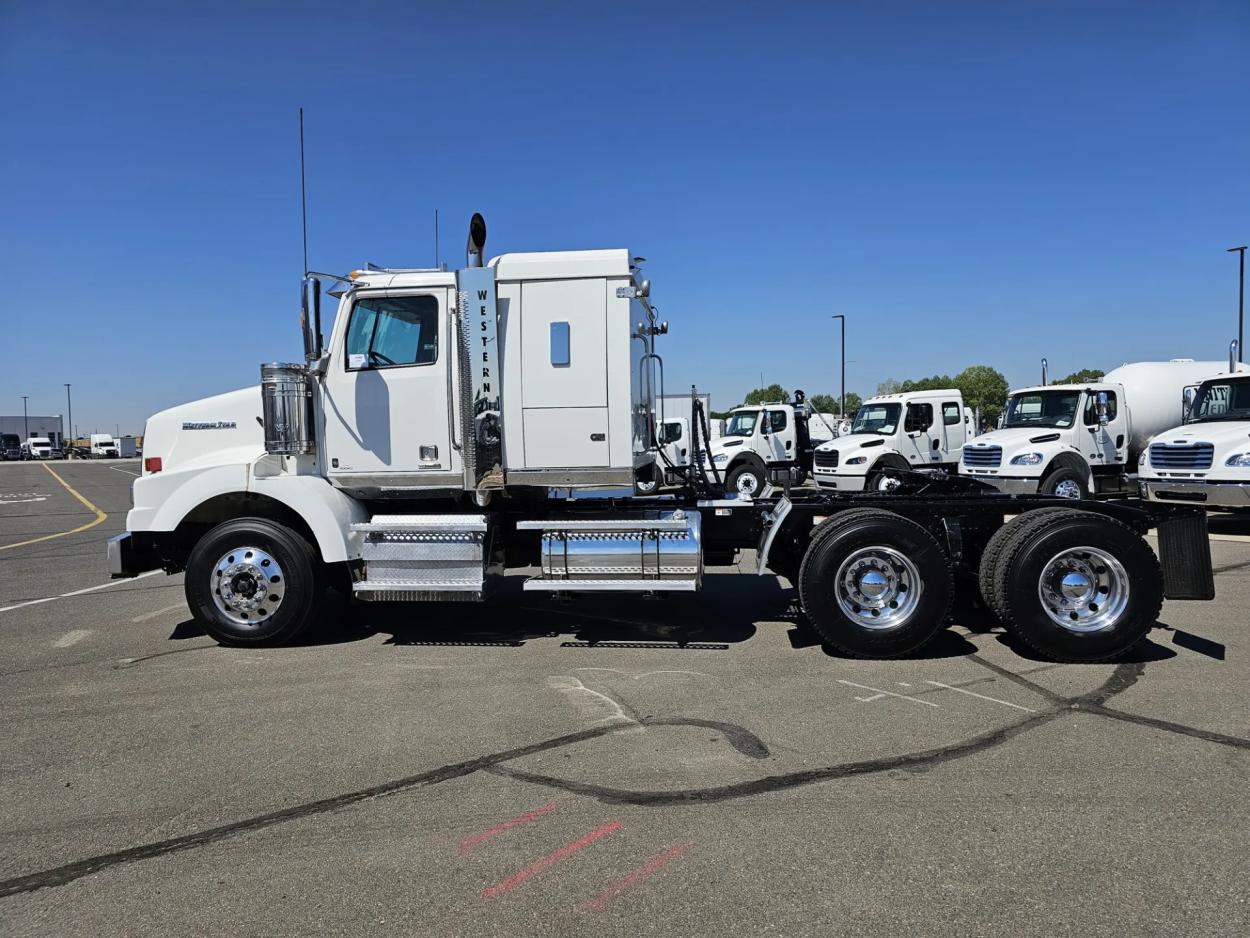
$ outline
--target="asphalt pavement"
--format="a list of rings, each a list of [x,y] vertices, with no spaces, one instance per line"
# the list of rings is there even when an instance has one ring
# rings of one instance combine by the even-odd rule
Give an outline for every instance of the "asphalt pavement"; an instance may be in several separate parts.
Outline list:
[[[178,575],[109,581],[103,545],[123,527],[136,460],[0,464],[0,854],[0,935],[714,935],[1238,935],[1250,932],[1250,707],[1250,523],[1240,518],[1213,523],[1217,601],[1165,604],[1159,628],[1123,662],[1062,666],[1026,657],[1001,634],[955,625],[913,659],[881,662],[850,661],[827,652],[804,627],[786,581],[726,568],[707,575],[704,593],[659,599],[586,597],[562,602],[509,589],[487,605],[386,606],[329,602],[304,644],[284,649],[222,649],[190,621]]]

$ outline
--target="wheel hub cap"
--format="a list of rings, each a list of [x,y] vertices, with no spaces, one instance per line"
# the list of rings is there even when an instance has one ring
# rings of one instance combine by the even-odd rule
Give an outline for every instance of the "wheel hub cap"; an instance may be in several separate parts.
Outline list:
[[[1059,497],[1077,499],[1081,498],[1081,489],[1079,484],[1074,481],[1069,480],[1065,480],[1058,483],[1055,487],[1054,494]]]
[[[1079,547],[1066,550],[1054,556],[1044,567],[1039,578],[1038,594],[1045,612],[1054,623],[1069,631],[1081,633],[1100,631],[1114,627],[1123,614],[1129,602],[1130,584],[1125,568],[1115,557],[1100,549],[1089,547]]]
[[[917,569],[908,557],[890,547],[870,547],[855,551],[843,560],[835,579],[835,598],[844,615],[867,629],[886,630],[899,627],[910,618],[918,604],[922,587]]]
[[[213,569],[211,588],[215,605],[229,620],[242,625],[256,625],[270,618],[280,606],[284,597],[286,583],[284,574],[274,557],[260,548],[243,546],[223,554]]]

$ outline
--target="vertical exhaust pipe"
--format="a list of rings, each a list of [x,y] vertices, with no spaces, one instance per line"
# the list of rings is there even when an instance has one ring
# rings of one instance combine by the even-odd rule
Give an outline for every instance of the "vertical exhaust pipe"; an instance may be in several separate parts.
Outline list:
[[[1235,339],[1231,341],[1229,351],[1229,374],[1236,373],[1239,360],[1239,341]]]
[[[467,248],[466,267],[474,268],[483,266],[483,252],[486,239],[486,223],[481,213],[475,213],[470,220]]]
[[[1047,385],[1048,369],[1048,362],[1046,358],[1041,358],[1042,372],[1042,376],[1041,383],[1043,386]]]

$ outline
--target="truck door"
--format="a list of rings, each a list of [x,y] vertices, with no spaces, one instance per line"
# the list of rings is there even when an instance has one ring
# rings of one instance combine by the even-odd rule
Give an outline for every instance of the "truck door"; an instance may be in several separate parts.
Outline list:
[[[762,414],[762,418],[767,421],[768,436],[764,438],[766,462],[791,462],[797,459],[794,423],[785,407],[777,409],[765,409]]]
[[[935,462],[932,457],[934,434],[934,408],[932,402],[912,402],[907,405],[903,434],[900,444],[901,453],[913,467],[921,467]]]
[[[443,287],[419,290],[362,291],[355,299],[344,329],[346,334],[333,353],[324,382],[325,458],[330,480],[347,487],[407,488],[461,486],[460,472],[453,473],[447,381],[454,343],[443,324],[448,322],[449,291]]]
[[[1119,412],[1117,392],[1107,389],[1107,426],[1101,426],[1097,411],[1097,392],[1086,393],[1083,420],[1087,433],[1088,445],[1083,453],[1089,461],[1091,466],[1123,464],[1127,458],[1127,419]]]
[[[934,450],[931,462],[941,464],[951,464],[959,461],[963,445],[967,440],[966,425],[962,404],[958,401],[944,401],[941,406],[942,418],[941,434],[938,448]]]

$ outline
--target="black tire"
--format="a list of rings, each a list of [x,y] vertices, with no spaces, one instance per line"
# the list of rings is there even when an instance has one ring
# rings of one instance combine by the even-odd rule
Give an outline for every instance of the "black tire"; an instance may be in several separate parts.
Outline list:
[[[763,468],[750,461],[743,461],[730,470],[725,483],[726,493],[750,494],[753,497],[758,497],[763,491],[766,483]],[[746,493],[739,492],[739,480],[748,475],[754,479],[754,486],[753,491]]]
[[[891,512],[866,508],[833,516],[818,528],[802,560],[798,585],[802,606],[812,627],[832,648],[851,656],[883,658],[904,655],[924,645],[943,627],[953,596],[951,564],[934,537],[918,524]],[[887,548],[906,558],[915,569],[915,582],[908,582],[910,575],[898,575],[899,588],[894,594],[902,603],[910,599],[913,605],[906,617],[893,627],[875,629],[868,624],[875,620],[865,614],[856,619],[841,603],[852,605],[850,597],[838,598],[837,575],[844,562],[857,552],[872,548]],[[860,609],[861,615],[872,610]]]
[[[1098,662],[1121,655],[1142,639],[1156,623],[1163,599],[1162,572],[1154,552],[1139,534],[1116,520],[1084,511],[1049,512],[1022,525],[1004,548],[994,573],[994,599],[1003,612],[1003,623],[1015,638],[1048,659],[1072,662]],[[1063,606],[1048,607],[1041,595],[1043,574],[1053,559],[1065,554],[1109,578],[1087,594],[1094,600],[1077,612],[1064,613]],[[1060,625],[1052,615],[1066,620],[1086,613],[1108,615],[1107,605],[1116,606],[1115,597],[1122,590],[1122,607],[1097,630],[1077,631],[1097,623],[1076,621],[1070,626]],[[1092,548],[1109,556],[1118,569],[1080,548]]]
[[[1005,617],[1005,612],[999,605],[994,589],[996,571],[1006,546],[1019,532],[1023,525],[1031,525],[1044,516],[1070,513],[1072,509],[1060,508],[1046,508],[1028,512],[1012,519],[995,531],[986,544],[981,556],[978,571],[978,586],[985,605],[1001,623]]]
[[[261,518],[243,518],[218,525],[201,538],[193,548],[187,562],[184,587],[187,601],[193,616],[209,635],[222,644],[244,646],[281,645],[294,639],[313,619],[315,600],[320,594],[320,563],[313,549],[302,537],[283,525]],[[247,623],[235,621],[214,599],[222,581],[217,571],[220,561],[237,553],[239,563],[252,572],[236,573],[239,595],[250,599],[261,585],[267,594],[257,609],[234,612],[249,619]],[[281,573],[273,574],[257,565],[265,562],[252,557],[251,551],[264,552]],[[274,585],[281,583],[280,591],[269,592]],[[269,600],[278,596],[276,605]]]
[[[1079,490],[1079,499],[1086,499],[1090,496],[1086,475],[1073,468],[1060,466],[1049,473],[1042,482],[1039,488],[1039,493],[1047,495],[1057,495],[1077,500],[1077,496],[1065,493],[1075,490]]]

